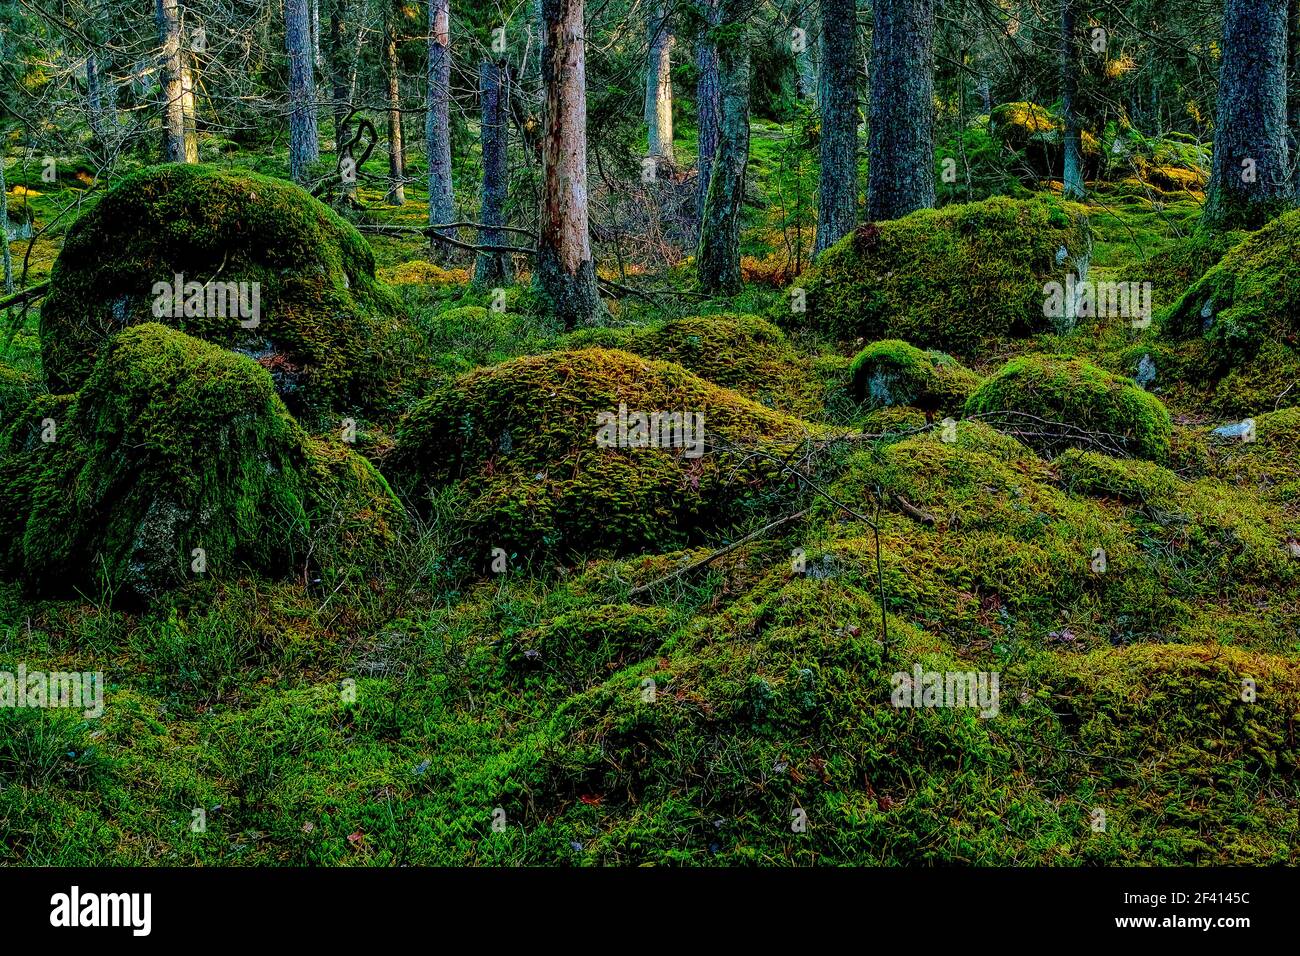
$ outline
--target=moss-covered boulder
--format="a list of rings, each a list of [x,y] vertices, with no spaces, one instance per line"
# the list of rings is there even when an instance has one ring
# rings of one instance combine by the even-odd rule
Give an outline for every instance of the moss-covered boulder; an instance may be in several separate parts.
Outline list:
[[[916,212],[901,219],[864,225],[826,251],[798,283],[805,290],[807,314],[794,313],[789,321],[809,324],[844,341],[900,338],[923,348],[940,348],[968,356],[992,340],[1027,335],[1054,327],[1045,307],[1045,286],[1083,268],[1090,255],[1090,237],[1082,207],[1048,200],[1019,201],[995,198],[979,202]]]
[[[1163,318],[1160,329],[1166,340],[1202,346],[1188,351],[1189,375],[1205,383],[1212,393],[1211,402],[1215,408],[1249,414],[1300,401],[1300,210],[1283,215],[1229,249],[1182,293]]]
[[[292,184],[246,172],[191,165],[151,167],[124,179],[72,226],[52,273],[52,287],[40,313],[44,369],[53,390],[73,391],[84,382],[110,337],[125,327],[144,322],[162,322],[191,335],[250,356],[270,372],[280,393],[293,403],[310,406],[383,406],[402,374],[411,345],[393,293],[375,279],[373,253],[357,231],[326,206]]]
[[[1160,400],[1138,387],[1132,380],[1116,376],[1078,358],[1032,354],[1013,359],[981,384],[964,406],[967,415],[979,415],[1048,455],[1070,446],[1104,450],[1119,455],[1133,455],[1162,462],[1168,455],[1172,430],[1170,415]]]
[[[871,344],[854,358],[851,368],[851,389],[854,397],[877,407],[902,405],[919,408],[929,412],[958,412],[980,383],[980,378],[946,353],[919,349],[902,340],[885,340]]]
[[[616,350],[588,349],[522,358],[465,375],[418,404],[399,428],[396,446],[385,461],[385,471],[417,501],[434,488],[459,481],[474,499],[468,517],[484,545],[570,553],[593,549],[670,549],[737,521],[780,473],[768,456],[822,430],[712,384],[675,365]]]
[[[1019,166],[1030,182],[1055,177],[1059,179],[1063,161],[1065,124],[1061,118],[1041,105],[1024,101],[1016,101],[995,106],[989,116],[994,138],[1006,149],[1018,153],[1022,158]],[[1099,140],[1091,131],[1082,130],[1080,135],[1084,173],[1090,177],[1096,175],[1101,165],[1102,156]]]
[[[62,591],[77,587],[126,592],[146,600],[199,574],[228,578],[247,572],[297,575],[348,548],[357,566],[376,559],[390,540],[401,510],[384,481],[361,456],[311,440],[298,426],[276,394],[269,374],[252,360],[158,324],[146,323],[120,333],[106,345],[100,360],[77,395],[36,399],[0,439],[0,466],[8,485],[0,501],[0,522],[6,530],[0,561],[35,591]]]

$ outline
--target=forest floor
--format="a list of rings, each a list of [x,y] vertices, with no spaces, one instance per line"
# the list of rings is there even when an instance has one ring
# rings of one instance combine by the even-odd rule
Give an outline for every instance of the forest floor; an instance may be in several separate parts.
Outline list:
[[[447,558],[464,545],[463,499],[448,491],[401,545],[408,578],[337,591],[286,579],[199,580],[141,610],[116,607],[109,594],[37,600],[17,582],[0,583],[0,670],[104,671],[108,684],[105,713],[0,710],[0,861],[43,865],[806,864],[1297,863],[1300,843],[1295,727],[1300,697],[1300,563],[1286,548],[1300,537],[1295,408],[1261,408],[1257,448],[1217,441],[1211,429],[1237,420],[1175,383],[1161,392],[1174,422],[1168,467],[1083,452],[1038,453],[979,422],[962,422],[956,442],[939,442],[923,410],[866,408],[848,395],[848,364],[857,348],[789,327],[771,354],[781,376],[725,379],[754,343],[740,336],[692,366],[685,346],[674,353],[684,366],[816,427],[893,434],[828,452],[796,517],[718,556],[713,553],[774,517],[758,507],[739,531],[690,536],[689,544],[562,563],[516,559],[502,575]],[[747,286],[736,300],[693,296],[688,264],[642,269],[634,280],[670,293],[612,302],[609,332],[564,332],[530,310],[528,293],[512,292],[506,314],[451,311],[491,305],[491,291],[471,288],[467,262],[430,263],[422,239],[368,234],[380,279],[394,287],[422,335],[438,381],[496,365],[510,389],[511,359],[596,344],[667,358],[664,329],[687,315],[775,315],[810,248],[814,170],[791,167],[788,130],[756,124],[745,249]],[[1087,202],[1095,280],[1131,277],[1193,234],[1199,203],[1104,190]],[[42,238],[12,245],[28,284],[46,279],[69,225],[98,199],[81,181],[42,184],[39,165],[9,159],[10,203],[29,203]],[[1077,357],[1126,376],[1144,339],[1123,325],[1084,322],[1069,332],[1011,339],[963,361],[980,378],[1029,353]],[[966,708],[891,708],[892,675],[914,669],[998,674],[1002,696],[996,720]],[[382,184],[363,183],[359,196],[371,224],[423,226],[425,194],[416,175],[402,208],[384,206]],[[0,361],[39,380],[42,362],[36,309],[7,340]],[[1085,581],[1099,540],[1120,570],[1103,591]],[[226,162],[284,178],[284,156],[232,155]],[[398,426],[373,422],[366,450],[381,467]],[[1176,295],[1157,284],[1158,314]],[[711,563],[673,577],[687,560]],[[1260,692],[1244,705],[1243,679]]]

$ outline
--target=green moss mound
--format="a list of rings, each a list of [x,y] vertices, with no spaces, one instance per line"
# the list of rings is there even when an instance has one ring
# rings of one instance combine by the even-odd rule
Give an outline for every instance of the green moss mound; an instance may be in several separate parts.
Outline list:
[[[358,232],[323,204],[292,184],[250,173],[194,165],[170,165],[147,168],[122,180],[71,228],[53,271],[51,291],[41,310],[41,337],[45,373],[54,391],[73,391],[85,381],[109,338],[124,327],[159,320],[196,337],[251,356],[271,372],[280,393],[295,404],[326,407],[349,405],[384,406],[403,371],[410,344],[394,295],[374,278],[374,256]],[[206,284],[199,315],[159,315],[157,283],[174,284],[178,273],[188,283]],[[232,300],[222,305],[215,293],[222,283],[246,283],[244,305],[251,305],[252,283],[258,283],[259,323],[251,328]]]
[[[1204,383],[1200,391],[1209,391],[1211,404],[1217,409],[1247,414],[1300,403],[1300,273],[1300,211],[1285,214],[1239,242],[1188,287],[1163,317],[1161,332],[1165,339],[1184,344],[1189,381]]]
[[[860,401],[870,402],[873,407],[902,405],[920,408],[929,412],[958,412],[980,383],[980,378],[946,353],[919,349],[902,340],[886,340],[871,344],[854,358],[851,368],[851,393]]]
[[[0,433],[16,415],[35,397],[35,387],[30,377],[4,363],[0,363]]]
[[[1172,427],[1170,416],[1161,401],[1136,386],[1132,380],[1113,375],[1082,359],[1032,354],[1013,359],[986,380],[966,403],[966,414],[985,416],[1048,455],[1069,446],[1090,447],[1162,461],[1168,456]]]
[[[865,225],[824,253],[799,283],[806,291],[807,316],[796,313],[790,321],[806,322],[840,340],[903,339],[921,347],[942,349],[968,356],[994,340],[1027,335],[1053,327],[1045,314],[1045,284],[1064,281],[1068,272],[1078,269],[1090,257],[1090,238],[1082,207],[1045,200],[1023,201],[995,198],[985,201],[920,211],[898,220]]]
[[[6,433],[2,446],[3,470],[19,493],[4,495],[5,524],[15,533],[5,541],[4,564],[36,591],[63,591],[73,587],[119,590],[147,600],[200,574],[229,579],[251,569],[270,575],[299,574],[313,563],[318,531],[331,526],[347,537],[357,565],[382,552],[400,512],[383,479],[359,455],[333,453],[304,434],[277,396],[269,374],[250,359],[149,322],[115,336],[78,396],[37,399]]]
[[[820,430],[699,378],[679,366],[615,350],[587,349],[522,358],[466,375],[420,403],[399,427],[396,446],[385,462],[386,470],[414,499],[422,499],[430,488],[458,481],[475,497],[468,519],[494,544],[570,553],[591,548],[666,550],[735,521],[756,503],[776,467],[767,457],[746,455],[742,449],[775,449]],[[599,415],[619,416],[621,405],[628,414],[695,413],[703,416],[703,431],[667,447],[598,447]],[[674,434],[660,429],[660,436],[671,440]],[[616,430],[607,435],[618,443]]]

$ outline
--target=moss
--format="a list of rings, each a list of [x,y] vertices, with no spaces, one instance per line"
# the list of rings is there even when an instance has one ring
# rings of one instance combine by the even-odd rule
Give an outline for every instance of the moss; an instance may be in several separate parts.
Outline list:
[[[1289,405],[1300,401],[1300,390],[1293,387],[1300,378],[1300,327],[1296,318],[1300,313],[1300,212],[1290,212],[1278,218],[1228,250],[1219,261],[1192,283],[1162,318],[1161,333],[1172,341],[1203,341],[1209,349],[1202,361],[1202,376],[1217,393],[1217,406],[1256,404],[1246,411],[1264,411],[1275,400]]]
[[[519,359],[465,375],[420,403],[399,428],[396,446],[384,466],[409,495],[420,500],[430,488],[459,481],[476,499],[469,518],[482,538],[503,546],[570,552],[591,548],[669,548],[732,523],[753,506],[774,469],[768,460],[730,452],[729,448],[775,448],[819,431],[818,427],[771,410],[695,376],[679,366],[613,350],[588,349]],[[597,447],[598,414],[618,415],[621,404],[632,413],[697,413],[703,416],[702,456],[687,455],[685,447]]]
[[[1175,303],[1190,285],[1200,279],[1206,271],[1220,261],[1225,253],[1239,243],[1248,234],[1240,232],[1215,233],[1196,231],[1174,242],[1171,246],[1130,269],[1129,281],[1152,283],[1152,308],[1159,311]]]
[[[614,672],[644,659],[662,643],[670,631],[670,616],[666,609],[625,605],[603,605],[574,610],[557,616],[538,627],[525,632],[512,650],[512,660],[517,668],[528,673],[539,673],[566,692],[583,690]]]
[[[385,484],[366,461],[348,452],[329,454],[305,435],[277,397],[269,375],[250,359],[149,322],[124,331],[114,338],[75,399],[36,402],[6,436],[4,467],[26,491],[21,501],[6,500],[7,519],[19,530],[5,562],[36,592],[84,587],[120,589],[145,600],[200,574],[229,579],[250,568],[271,575],[299,572],[310,562],[318,533],[336,518],[352,535],[353,563],[381,553],[399,510]],[[364,523],[364,534],[356,535],[356,521]]]
[[[877,406],[905,405],[920,408],[930,412],[958,412],[980,383],[979,377],[947,354],[935,351],[925,351],[899,340],[886,340],[871,344],[854,358],[851,368],[852,393],[857,398]]]
[[[0,434],[4,431],[12,420],[34,397],[35,387],[31,377],[3,363],[0,363]]]
[[[51,291],[41,310],[41,334],[45,372],[53,389],[70,392],[84,382],[109,336],[126,326],[160,319],[191,335],[252,356],[272,373],[280,393],[301,406],[335,407],[350,404],[379,407],[390,401],[412,346],[392,292],[375,280],[373,253],[358,232],[327,207],[289,183],[248,173],[202,166],[174,165],[149,168],[123,179],[72,227],[53,271]],[[155,283],[174,283],[177,273],[188,283],[258,283],[260,314],[257,326],[247,328],[232,304],[210,310],[227,314],[169,317],[156,315]]]
[[[974,203],[920,211],[898,220],[865,225],[824,253],[800,283],[807,293],[807,315],[795,314],[789,321],[809,324],[842,340],[902,339],[924,348],[942,348],[967,356],[998,340],[1048,329],[1052,322],[1044,314],[1044,285],[1051,281],[1064,282],[1067,272],[1082,265],[1090,256],[1090,239],[1082,207],[1043,200],[1025,202],[996,198]]]
[[[1004,149],[1014,151],[1023,157],[1019,167],[1032,173],[1031,181],[1059,177],[1064,155],[1064,123],[1060,118],[1043,106],[1030,102],[1021,101],[995,105],[989,117],[994,136]],[[1099,140],[1090,130],[1081,130],[1080,134],[1085,173],[1090,177],[1098,173],[1102,158]]]
[[[1120,452],[1162,461],[1168,454],[1172,429],[1169,413],[1158,399],[1137,387],[1132,380],[1112,375],[1082,359],[1055,356],[1027,355],[1010,361],[982,384],[965,405],[967,414],[986,416],[1023,437],[1028,443],[1048,454],[1068,446],[1101,446]]]

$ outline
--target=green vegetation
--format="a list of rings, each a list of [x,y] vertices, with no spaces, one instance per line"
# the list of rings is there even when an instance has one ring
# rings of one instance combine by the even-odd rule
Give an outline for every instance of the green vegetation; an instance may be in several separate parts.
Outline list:
[[[918,349],[901,340],[887,340],[871,344],[855,357],[850,368],[852,393],[859,399],[881,406],[903,405],[924,409],[930,412],[958,412],[980,384],[980,378],[945,353]]]

